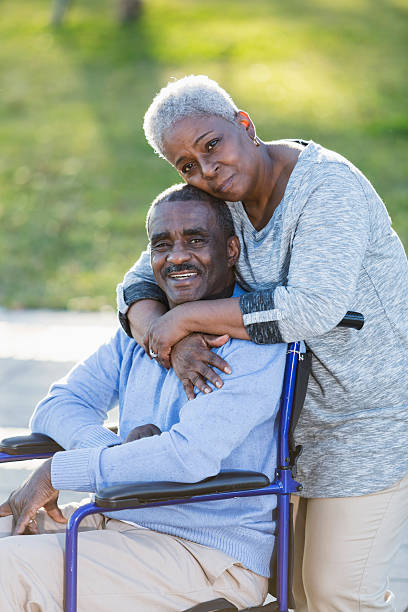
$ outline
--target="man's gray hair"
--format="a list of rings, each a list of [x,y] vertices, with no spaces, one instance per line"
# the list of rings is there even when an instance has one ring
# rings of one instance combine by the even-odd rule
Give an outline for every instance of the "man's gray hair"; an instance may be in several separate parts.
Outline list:
[[[163,136],[165,131],[177,121],[189,116],[206,115],[217,115],[233,123],[238,109],[229,94],[214,81],[203,75],[190,75],[175,81],[169,82],[154,98],[144,117],[144,132],[149,143],[159,156],[165,157],[163,147]]]
[[[234,225],[232,216],[228,206],[225,202],[191,185],[184,183],[180,183],[172,186],[160,193],[153,201],[148,211],[146,219],[146,229],[149,236],[150,219],[154,209],[160,204],[166,202],[195,201],[200,201],[205,202],[214,210],[216,217],[216,221],[217,227],[221,228],[226,239],[235,235]]]

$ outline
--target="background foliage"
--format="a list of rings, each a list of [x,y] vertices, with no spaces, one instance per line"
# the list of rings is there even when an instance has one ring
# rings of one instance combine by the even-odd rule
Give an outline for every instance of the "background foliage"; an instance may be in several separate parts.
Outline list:
[[[408,246],[407,159],[407,0],[256,0],[145,0],[142,18],[132,26],[120,27],[116,21],[113,0],[76,0],[61,29],[49,27],[50,0],[2,0],[0,22],[0,304],[7,307],[37,307],[97,309],[114,305],[114,287],[145,244],[144,217],[149,203],[159,190],[179,179],[170,166],[153,155],[142,133],[142,117],[155,92],[171,78],[199,72],[216,79],[231,93],[239,106],[249,111],[263,140],[290,137],[310,138],[345,155],[369,177],[385,201],[403,242]]]

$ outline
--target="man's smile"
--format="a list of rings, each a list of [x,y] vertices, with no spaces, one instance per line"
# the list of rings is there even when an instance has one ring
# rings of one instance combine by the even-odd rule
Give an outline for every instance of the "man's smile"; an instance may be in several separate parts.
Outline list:
[[[181,280],[191,278],[197,276],[198,272],[174,272],[167,275],[172,279],[177,280]]]
[[[164,277],[176,282],[185,281],[189,281],[197,277],[201,274],[197,267],[190,264],[182,264],[169,266],[165,269]]]

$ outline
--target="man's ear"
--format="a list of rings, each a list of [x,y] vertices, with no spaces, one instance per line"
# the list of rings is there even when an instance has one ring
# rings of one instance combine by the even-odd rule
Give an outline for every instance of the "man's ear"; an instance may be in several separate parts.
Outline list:
[[[237,236],[232,236],[228,238],[227,245],[227,256],[228,264],[231,268],[237,264],[239,258],[240,252],[240,244],[239,240]]]
[[[249,115],[246,111],[240,110],[236,112],[236,119],[237,123],[245,128],[248,133],[249,137],[253,140],[256,134],[255,126],[254,125]]]

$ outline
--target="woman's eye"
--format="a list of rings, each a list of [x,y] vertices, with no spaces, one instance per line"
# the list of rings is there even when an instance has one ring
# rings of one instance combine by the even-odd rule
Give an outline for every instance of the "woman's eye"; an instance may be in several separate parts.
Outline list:
[[[207,150],[210,151],[215,147],[219,140],[220,139],[216,139],[218,138],[212,140],[207,143]]]
[[[194,163],[190,162],[186,164],[182,167],[182,173],[185,173],[183,174],[190,172],[193,166],[193,164]]]

